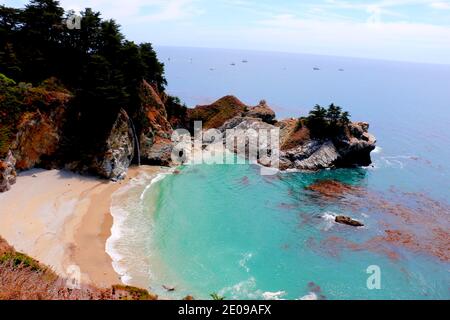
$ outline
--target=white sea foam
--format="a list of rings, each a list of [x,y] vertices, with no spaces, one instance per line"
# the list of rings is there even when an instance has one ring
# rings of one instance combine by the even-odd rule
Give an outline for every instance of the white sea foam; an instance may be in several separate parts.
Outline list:
[[[382,152],[383,150],[380,146],[376,146],[374,150],[371,152],[374,154],[378,154]]]
[[[219,295],[224,296],[229,299],[235,300],[244,299],[250,299],[255,300],[259,299],[270,300],[283,300],[282,297],[286,296],[287,292],[282,290],[273,292],[269,291],[263,291],[257,288],[256,280],[253,276],[248,279],[240,282],[234,285],[225,288],[219,291]]]
[[[167,172],[162,172],[156,175],[145,188],[143,192],[141,193],[140,198],[141,202],[145,197],[145,195],[150,188],[156,183],[162,180],[168,175],[173,174],[175,170],[174,168],[170,168],[172,169],[168,169]]]
[[[332,212],[324,212],[321,217],[325,222],[324,230],[327,231],[332,228],[333,225],[335,224],[336,214]]]
[[[248,261],[253,257],[253,254],[251,253],[246,253],[242,255],[244,256],[243,257],[239,262],[239,266],[246,270],[247,273],[250,272],[250,268],[247,265]]]
[[[308,293],[310,294],[304,296],[298,299],[301,300],[318,300],[318,297],[316,293],[312,292]]]
[[[235,300],[246,299],[260,299],[262,295],[261,291],[256,289],[256,278],[252,277],[248,279],[240,282],[236,284],[225,288],[219,291],[219,295],[224,296],[229,299]]]
[[[107,240],[105,246],[105,250],[112,260],[112,265],[117,274],[121,276],[121,281],[125,284],[130,284],[133,278],[126,263],[124,253],[119,249],[121,241],[129,232],[126,222],[129,216],[131,209],[124,203],[123,198],[129,194],[136,188],[142,188],[145,186],[144,191],[140,195],[140,200],[135,203],[133,201],[133,206],[142,206],[145,193],[158,181],[160,181],[169,174],[173,173],[173,168],[165,172],[155,175],[151,175],[144,173],[142,173],[124,186],[116,191],[111,197],[111,206],[110,211],[113,218],[113,224],[111,228],[111,235]]]
[[[263,299],[266,300],[282,300],[284,299],[280,299],[287,294],[285,291],[281,291],[273,292],[267,291],[262,294]]]

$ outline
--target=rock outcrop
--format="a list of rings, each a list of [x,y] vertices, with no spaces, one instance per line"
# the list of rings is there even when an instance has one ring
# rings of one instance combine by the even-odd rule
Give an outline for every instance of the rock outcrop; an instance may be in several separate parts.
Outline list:
[[[335,139],[335,144],[338,149],[340,157],[334,165],[341,167],[368,166],[372,163],[370,153],[375,149],[376,143],[376,138],[368,132],[369,124],[365,122],[356,122],[354,123],[350,123],[348,127],[349,131],[348,135]]]
[[[75,107],[67,108],[72,97],[69,92],[43,91],[52,100],[41,108],[37,96],[36,105],[33,100],[28,108],[11,127],[13,133],[10,144],[6,147],[11,150],[5,160],[0,161],[0,191],[8,190],[15,179],[15,170],[25,170],[38,166],[48,168],[64,168],[80,172],[89,172],[108,179],[117,180],[123,178],[132,162],[145,164],[171,166],[171,159],[173,126],[177,127],[188,125],[186,129],[192,130],[193,121],[202,121],[203,130],[215,128],[224,132],[228,129],[253,130],[264,130],[279,129],[280,137],[280,169],[317,170],[327,168],[365,166],[371,164],[370,153],[375,147],[376,139],[368,133],[369,124],[361,122],[349,123],[337,134],[327,138],[315,138],[305,124],[297,119],[277,121],[275,113],[264,100],[254,107],[246,105],[234,96],[226,96],[209,105],[198,106],[193,109],[188,109],[177,99],[158,92],[157,88],[143,80],[139,93],[141,105],[129,115],[124,109],[112,111],[103,118],[100,113],[98,120],[102,121],[100,133],[92,137],[93,143],[80,155],[73,151],[73,145],[81,147],[90,141],[90,133],[96,122],[87,122],[91,131],[83,132],[82,139],[77,139],[80,128],[84,128],[79,120],[83,112]],[[264,146],[259,145],[258,155],[265,151]],[[260,163],[264,165],[269,156],[265,160],[260,156]],[[248,145],[247,137],[237,138],[246,140],[243,144]],[[66,124],[76,123],[68,129]]]
[[[375,148],[376,141],[375,137],[368,133],[369,124],[362,122],[349,123],[342,127],[339,133],[334,136],[318,138],[313,136],[307,126],[296,119],[290,119],[277,122],[273,112],[264,102],[258,106],[250,109],[226,121],[218,128],[223,132],[228,129],[238,129],[245,130],[252,129],[257,131],[260,129],[268,130],[273,129],[280,129],[279,133],[280,141],[280,158],[279,165],[281,170],[293,169],[309,171],[314,171],[322,169],[348,167],[367,166],[371,164],[371,159],[370,154]],[[247,139],[244,136],[240,139]],[[204,109],[204,113],[209,112]]]
[[[93,165],[92,170],[101,176],[108,179],[115,180],[120,180],[124,178],[134,156],[135,136],[128,114],[123,110],[121,110],[106,142],[106,152],[95,160]]]
[[[243,113],[245,117],[258,118],[262,120],[262,121],[270,124],[274,124],[276,122],[275,120],[276,116],[274,111],[268,106],[265,100],[261,100],[259,104],[259,105],[249,108],[247,112]]]
[[[8,151],[7,155],[6,155],[5,159],[1,160],[0,158],[0,192],[4,192],[10,190],[12,184],[13,185],[16,181],[16,174],[17,176],[15,169],[16,160],[13,155],[11,151]]]
[[[162,165],[170,165],[170,158],[172,149],[171,136],[173,130],[168,118],[166,108],[161,98],[155,89],[151,85],[144,81],[141,87],[141,94],[142,102],[141,113],[145,116],[140,137],[140,144],[141,162],[145,164]]]
[[[225,124],[224,123],[233,118],[238,116],[242,116],[244,112],[248,111],[248,107],[242,102],[234,96],[226,96],[222,98],[209,105],[198,106],[193,109],[188,109],[188,117],[192,125],[192,121],[202,121],[203,129],[218,128]]]
[[[39,165],[44,161],[48,160],[56,152],[61,136],[61,131],[64,120],[65,107],[63,105],[47,113],[39,111],[24,113],[17,127],[17,133],[15,139],[10,147],[17,162],[15,167],[19,170],[26,170]]]
[[[339,159],[340,156],[332,141],[322,141],[312,140],[304,144],[289,150],[280,152],[280,159],[281,169],[296,169],[313,171],[333,167],[335,162]]]
[[[364,226],[364,224],[358,221],[346,216],[336,216],[335,218],[335,222],[355,227],[360,227]]]

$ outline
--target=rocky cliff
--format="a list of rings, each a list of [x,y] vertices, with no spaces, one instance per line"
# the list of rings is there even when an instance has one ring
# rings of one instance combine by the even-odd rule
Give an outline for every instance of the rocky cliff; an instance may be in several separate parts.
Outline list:
[[[162,99],[162,95],[158,93],[156,89],[144,81],[141,86],[141,97],[142,101],[141,112],[144,116],[142,123],[142,128],[140,136],[140,149],[141,157],[140,159],[143,164],[170,165],[171,146],[171,135],[173,130],[168,118],[166,107]]]
[[[134,116],[134,120],[123,107],[116,112],[112,108],[104,118],[90,120],[89,127],[82,122],[83,111],[71,104],[74,98],[67,90],[52,90],[42,87],[18,87],[12,81],[9,88],[15,96],[7,97],[15,103],[11,108],[11,101],[1,101],[0,110],[0,129],[0,192],[8,190],[15,181],[16,172],[37,167],[48,168],[63,168],[77,172],[93,174],[108,179],[116,180],[124,178],[131,162],[170,165],[171,141],[172,126],[169,122],[165,106],[162,100],[165,94],[159,94],[155,88],[143,80],[139,92],[142,106]],[[105,128],[100,131],[92,130],[96,125]]]
[[[187,109],[176,100],[158,91],[157,87],[143,80],[138,91],[140,102],[140,109],[130,114],[122,107],[117,112],[107,106],[101,107],[109,113],[94,119],[85,119],[84,109],[73,103],[74,97],[65,89],[60,89],[28,86],[23,88],[11,81],[7,97],[14,102],[14,118],[10,113],[10,101],[1,101],[0,110],[0,129],[0,191],[7,191],[15,181],[16,171],[27,170],[36,167],[51,168],[63,168],[77,172],[97,175],[103,178],[115,180],[122,179],[131,163],[138,163],[170,166],[172,146],[171,141],[172,128],[171,121],[180,125],[187,123]],[[89,108],[97,108],[95,102]],[[98,126],[102,130],[94,130]]]
[[[0,160],[0,192],[4,192],[10,190],[12,184],[13,185],[16,181],[16,174],[17,176],[15,169],[16,160],[13,156],[11,152],[9,151],[6,156],[4,160]]]
[[[369,124],[360,122],[348,123],[336,134],[327,138],[314,136],[312,132],[302,120],[292,119],[277,121],[274,111],[263,100],[256,106],[248,106],[235,97],[226,96],[209,105],[198,106],[192,110],[181,105],[178,100],[159,92],[157,88],[143,81],[139,90],[141,104],[139,110],[131,115],[123,108],[118,111],[108,130],[102,136],[94,136],[84,133],[87,138],[95,141],[94,147],[80,155],[73,141],[78,131],[69,132],[67,123],[76,122],[79,115],[75,109],[68,112],[72,97],[68,92],[42,91],[51,103],[30,108],[19,114],[16,123],[9,128],[14,134],[8,137],[7,152],[0,156],[0,191],[7,191],[15,181],[16,171],[25,170],[35,167],[54,168],[64,168],[75,171],[91,173],[107,179],[115,180],[124,178],[128,167],[133,163],[139,163],[170,166],[171,160],[173,126],[191,129],[194,121],[199,120],[203,122],[203,129],[217,128],[223,131],[230,129],[280,129],[280,169],[317,170],[327,168],[366,166],[371,163],[370,153],[375,147],[375,138],[368,133]],[[66,152],[71,149],[72,157],[66,157]]]
[[[133,158],[137,141],[135,141],[135,134],[131,120],[125,110],[122,109],[118,115],[109,135],[106,140],[106,151],[98,157],[96,158],[92,168],[97,174],[108,179],[115,180],[122,180],[126,175],[127,170],[131,163]]]
[[[238,129],[245,130],[252,129],[256,130],[261,129],[267,130],[278,128],[280,129],[280,170],[292,169],[313,171],[322,169],[331,168],[366,166],[371,165],[371,160],[370,153],[375,149],[376,139],[368,132],[369,124],[362,122],[351,122],[342,124],[336,132],[330,136],[314,136],[307,124],[301,119],[290,119],[279,121],[275,121],[275,114],[266,103],[262,103],[258,106],[254,107],[239,107],[239,111],[243,109],[246,111],[226,121],[218,128],[223,132],[228,129]]]

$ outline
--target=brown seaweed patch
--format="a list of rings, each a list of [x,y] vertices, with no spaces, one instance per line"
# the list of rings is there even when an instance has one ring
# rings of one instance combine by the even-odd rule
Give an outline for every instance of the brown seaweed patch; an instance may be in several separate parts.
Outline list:
[[[322,180],[304,188],[307,190],[312,191],[321,195],[328,198],[336,198],[344,196],[345,194],[354,193],[360,191],[360,188],[334,180]]]

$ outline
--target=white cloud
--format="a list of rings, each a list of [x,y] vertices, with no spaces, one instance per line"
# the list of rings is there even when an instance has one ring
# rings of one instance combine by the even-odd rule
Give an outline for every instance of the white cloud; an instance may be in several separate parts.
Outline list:
[[[184,19],[203,12],[195,8],[195,4],[196,0],[98,0],[94,1],[84,0],[60,0],[61,5],[66,9],[72,9],[79,11],[89,7],[101,12],[104,17],[116,19],[120,23],[131,23],[152,22],[171,21]]]
[[[442,10],[450,10],[450,3],[448,2],[432,2],[430,6],[435,9]]]
[[[302,19],[290,14],[275,16],[271,19],[260,21],[261,28],[260,33],[265,35],[265,39],[274,39],[279,47],[291,51],[306,51],[334,55],[342,55],[416,61],[437,61],[445,63],[450,62],[448,55],[450,51],[450,27],[416,23],[398,22],[378,22],[374,24],[348,21],[318,21],[310,19]]]

